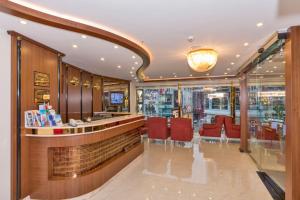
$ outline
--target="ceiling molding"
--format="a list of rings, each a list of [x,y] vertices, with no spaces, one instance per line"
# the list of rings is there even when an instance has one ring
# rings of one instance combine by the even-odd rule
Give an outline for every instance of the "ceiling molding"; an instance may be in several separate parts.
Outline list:
[[[139,69],[144,69],[148,67],[150,63],[150,58],[151,60],[150,54],[145,48],[138,44],[124,37],[109,31],[92,26],[82,23],[63,18],[59,17],[36,10],[7,0],[0,0],[0,11],[14,16],[33,21],[42,24],[58,28],[91,36],[117,44],[132,51],[141,57],[143,61]],[[138,74],[144,74],[142,72]]]

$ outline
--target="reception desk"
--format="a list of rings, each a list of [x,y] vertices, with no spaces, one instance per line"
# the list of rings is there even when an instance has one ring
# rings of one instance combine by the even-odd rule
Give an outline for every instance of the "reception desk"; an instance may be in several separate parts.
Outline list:
[[[36,199],[61,199],[70,198],[82,195],[92,191],[99,187],[144,151],[138,129],[144,125],[144,117],[139,115],[127,115],[95,121],[75,127],[64,125],[58,129],[63,130],[62,134],[56,135],[54,129],[49,127],[39,128],[26,128],[26,137],[29,149],[28,152],[29,157],[28,166],[28,172],[29,178],[28,185],[31,198]],[[42,135],[38,133],[42,130]]]

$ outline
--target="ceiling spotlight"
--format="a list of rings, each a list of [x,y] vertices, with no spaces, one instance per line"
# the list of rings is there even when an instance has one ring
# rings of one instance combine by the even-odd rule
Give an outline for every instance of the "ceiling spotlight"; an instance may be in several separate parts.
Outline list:
[[[120,48],[116,45],[114,45],[114,48],[116,49]]]
[[[139,65],[138,64],[137,60],[136,62],[134,62],[135,65]]]
[[[265,72],[267,73],[271,71],[267,70]]]
[[[164,76],[160,76],[160,79],[164,78],[162,77]]]
[[[275,69],[277,69],[277,66],[272,67]]]
[[[224,75],[227,75],[229,73],[225,72]]]
[[[206,76],[209,76],[211,74],[207,73]]]
[[[236,54],[236,58],[239,58],[240,56],[240,54]]]
[[[21,21],[20,19],[20,23],[24,25],[28,24],[27,23],[27,21],[26,21],[22,19]]]
[[[280,75],[281,78],[283,78],[283,75]]]
[[[272,70],[269,72],[273,73],[275,71]]]
[[[188,76],[192,77],[194,75],[191,74]]]
[[[137,77],[134,77],[134,79],[137,79]]]
[[[135,70],[135,67],[131,67],[132,70]]]
[[[134,77],[133,73],[131,76]]]
[[[227,71],[230,71],[232,69],[228,68],[227,67]]]
[[[267,62],[271,63],[274,61],[270,60]]]
[[[285,62],[287,61],[282,61],[283,64],[287,63]]]
[[[137,57],[133,55],[132,58],[133,59],[135,59]]]
[[[247,43],[246,41],[244,44],[245,47],[249,45],[248,41]]]
[[[131,74],[134,72],[130,71],[130,75]]]
[[[258,73],[255,71],[253,71],[253,74]]]
[[[81,38],[86,39],[88,37],[85,35],[81,35]]]
[[[234,65],[236,63],[232,62],[231,61],[231,65]]]
[[[116,67],[120,69],[121,67],[121,65],[119,65]]]
[[[176,75],[176,73],[174,72],[171,74]]]
[[[178,75],[174,75],[175,79],[177,76]]]
[[[260,22],[255,25],[258,27],[262,27],[264,25],[262,24],[264,23]]]
[[[105,58],[103,57],[100,58],[101,61],[105,61]]]
[[[73,48],[77,48],[79,47],[75,44],[73,44],[72,46]]]
[[[228,78],[225,78],[226,81]]]

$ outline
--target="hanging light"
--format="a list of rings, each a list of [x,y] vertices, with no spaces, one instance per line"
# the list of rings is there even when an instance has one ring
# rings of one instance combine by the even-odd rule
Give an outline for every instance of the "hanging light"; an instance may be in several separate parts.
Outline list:
[[[216,65],[217,61],[218,54],[215,50],[211,49],[207,49],[199,48],[201,49],[192,50],[188,53],[187,58],[189,66],[194,70],[198,72],[205,72],[211,69]]]

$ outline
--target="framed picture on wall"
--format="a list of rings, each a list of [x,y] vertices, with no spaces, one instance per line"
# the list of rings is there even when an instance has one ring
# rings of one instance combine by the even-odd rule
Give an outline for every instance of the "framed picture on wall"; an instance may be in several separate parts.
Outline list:
[[[49,89],[36,89],[35,87],[34,92],[34,102],[36,105],[40,105],[46,103],[50,103],[50,93]]]
[[[34,74],[34,86],[45,87],[50,87],[50,75],[48,74],[35,71]]]

